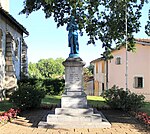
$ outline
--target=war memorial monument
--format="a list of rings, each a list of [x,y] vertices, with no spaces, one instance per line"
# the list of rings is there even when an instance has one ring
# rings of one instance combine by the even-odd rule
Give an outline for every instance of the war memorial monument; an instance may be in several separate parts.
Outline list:
[[[78,31],[78,26],[75,21],[74,17],[70,17],[70,22],[67,26],[67,31],[69,31],[68,36],[68,43],[70,48],[70,52],[69,57],[62,63],[65,67],[65,90],[63,94],[62,93],[61,103],[61,107],[55,109],[55,113],[53,114],[48,114],[47,117],[47,121],[45,122],[41,121],[38,126],[39,127],[52,128],[109,128],[112,126],[100,112],[94,113],[94,112],[93,108],[89,108],[88,104],[87,103],[87,96],[84,91],[83,86],[83,68],[85,64],[85,63],[79,56],[79,51],[78,34],[77,29]]]

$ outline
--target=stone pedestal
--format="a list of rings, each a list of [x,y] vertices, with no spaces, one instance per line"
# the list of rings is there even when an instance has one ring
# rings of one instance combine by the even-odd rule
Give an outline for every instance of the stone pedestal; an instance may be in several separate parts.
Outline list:
[[[65,67],[65,90],[62,96],[61,103],[61,108],[56,108],[55,110],[55,114],[49,114],[47,117],[47,121],[46,123],[41,121],[38,126],[40,127],[53,128],[110,128],[111,126],[109,122],[107,122],[107,121],[102,114],[98,113],[94,113],[92,108],[88,108],[87,103],[87,97],[83,89],[83,67],[85,64],[82,60],[81,58],[70,58],[66,59],[67,60],[62,63]]]
[[[81,58],[68,58],[63,64],[65,67],[65,91],[63,95],[62,96],[61,103],[61,107],[64,108],[87,108],[87,100],[85,92],[84,94],[83,85],[83,67],[85,64],[82,60]]]

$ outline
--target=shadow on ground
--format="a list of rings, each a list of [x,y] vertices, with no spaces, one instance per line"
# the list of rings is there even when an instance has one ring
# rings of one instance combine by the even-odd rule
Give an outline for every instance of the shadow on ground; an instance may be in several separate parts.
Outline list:
[[[133,124],[137,124],[137,121],[135,119],[125,112],[120,110],[101,110],[101,111],[105,116],[111,123],[126,123]]]
[[[114,110],[108,109],[110,110],[101,110],[101,111],[104,115],[109,121],[111,124],[117,124],[115,123],[119,124],[117,123],[122,124],[129,124],[134,126],[138,131],[147,132],[148,132],[148,134],[150,133],[150,129],[145,126],[143,125],[145,124],[140,123],[137,119],[133,117],[124,111],[118,110]]]

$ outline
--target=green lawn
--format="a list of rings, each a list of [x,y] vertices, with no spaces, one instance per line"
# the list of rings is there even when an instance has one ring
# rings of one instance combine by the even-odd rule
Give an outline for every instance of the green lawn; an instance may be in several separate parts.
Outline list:
[[[106,102],[105,104],[105,99],[99,96],[87,96],[88,104],[89,106],[94,107],[98,107],[107,106]]]
[[[87,96],[88,102],[88,103],[90,106],[91,107],[100,107],[107,106],[105,102],[105,99],[99,96]],[[42,104],[45,105],[51,105],[51,104],[55,105],[60,104],[60,102],[61,96],[54,96],[46,95],[44,99],[42,99]],[[7,100],[3,101],[1,101],[0,104],[0,113],[8,110],[13,107],[12,103],[11,103]],[[149,117],[150,115],[150,102],[145,102],[145,105],[139,110],[147,113],[148,113]]]
[[[107,105],[105,103],[105,101],[102,97],[98,96],[87,96],[88,102],[89,105],[94,107],[98,106],[99,107]],[[54,96],[46,95],[46,97],[42,100],[42,104],[46,105],[44,104],[50,105],[51,104],[55,104],[55,105],[60,103],[61,96]]]
[[[62,96],[54,96],[46,95],[44,99],[42,99],[42,104],[48,104],[46,105],[54,104],[55,104],[55,105],[60,103],[61,97]]]

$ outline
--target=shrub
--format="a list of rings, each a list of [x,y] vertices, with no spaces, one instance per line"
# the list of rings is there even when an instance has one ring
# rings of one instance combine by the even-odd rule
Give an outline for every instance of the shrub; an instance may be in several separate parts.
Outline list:
[[[144,105],[144,101],[145,97],[142,95],[138,95],[134,93],[130,93],[128,97],[127,104],[126,104],[128,109],[133,111],[137,111],[139,109]]]
[[[10,101],[19,108],[25,110],[23,109],[35,108],[39,106],[40,106],[42,98],[46,97],[45,96],[45,92],[37,87],[32,85],[30,85],[26,83],[24,85],[22,82],[21,86],[20,84],[18,90],[14,92],[10,98]]]
[[[50,95],[61,95],[64,89],[65,83],[64,79],[46,79],[45,78],[44,83],[46,89],[46,93]]]
[[[59,95],[63,92],[65,84],[65,83],[64,79],[35,79],[29,78],[31,79],[25,79],[19,82],[18,84],[21,85],[23,83],[24,83],[35,86],[46,92],[46,94],[53,95]]]
[[[144,98],[146,98],[142,95],[138,95],[134,93],[129,92],[131,91],[126,91],[122,89],[124,88],[120,88],[116,86],[114,86],[110,89],[105,91],[104,94],[104,98],[106,99],[106,103],[111,107],[115,109],[122,109],[126,111],[132,111],[130,110],[136,111],[144,105]]]

